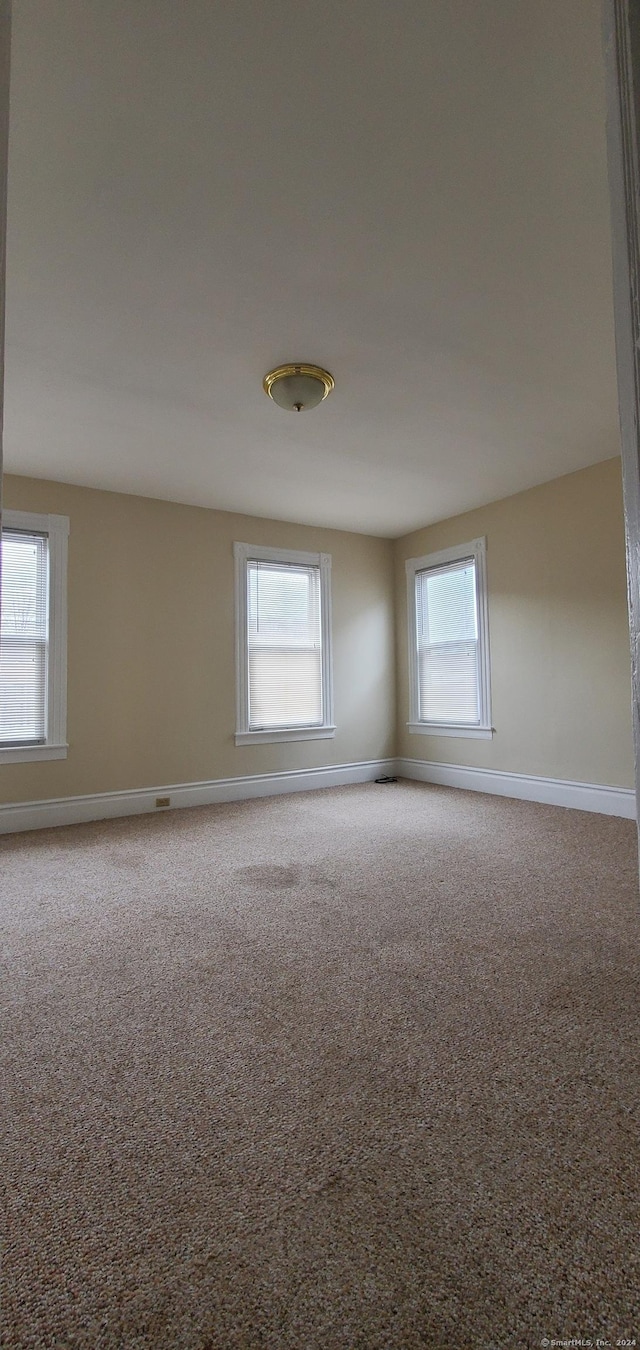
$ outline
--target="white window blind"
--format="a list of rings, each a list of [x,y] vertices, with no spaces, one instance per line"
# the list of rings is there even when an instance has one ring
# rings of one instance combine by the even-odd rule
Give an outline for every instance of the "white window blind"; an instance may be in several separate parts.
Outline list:
[[[421,721],[463,725],[478,725],[480,720],[480,690],[476,568],[474,559],[463,559],[453,563],[416,572],[416,619],[418,658],[418,716]]]
[[[319,567],[250,560],[247,564],[247,614],[249,730],[318,726],[323,722],[321,590]]]
[[[2,530],[2,545],[0,636],[0,745],[41,745],[46,740],[48,633],[48,540],[46,536],[17,530]]]

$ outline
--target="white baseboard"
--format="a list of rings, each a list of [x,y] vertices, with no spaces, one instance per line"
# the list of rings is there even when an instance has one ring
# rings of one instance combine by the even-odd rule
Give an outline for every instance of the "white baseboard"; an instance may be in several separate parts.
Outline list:
[[[219,803],[370,781],[384,774],[392,775],[395,771],[395,759],[385,759],[319,768],[241,777],[30,802],[0,805],[0,834],[128,816],[151,812],[158,813],[169,808],[156,808],[156,797],[169,797],[170,809]]]
[[[636,817],[635,793],[633,789],[606,786],[470,767],[401,758],[396,761],[396,774],[414,780],[549,804],[632,819]]]
[[[635,819],[635,795],[632,789],[604,786],[404,758],[379,760],[268,774],[28,802],[0,805],[0,834],[162,811],[155,803],[157,797],[170,797],[170,809],[219,803],[370,781],[385,774],[431,783]]]

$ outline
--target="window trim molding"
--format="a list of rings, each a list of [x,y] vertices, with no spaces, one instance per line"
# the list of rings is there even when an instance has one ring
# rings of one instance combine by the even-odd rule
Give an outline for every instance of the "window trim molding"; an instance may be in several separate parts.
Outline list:
[[[251,744],[333,738],[336,730],[334,721],[331,602],[331,555],[234,542],[235,583],[234,588],[236,672],[236,721],[235,746]],[[249,561],[263,561],[319,567],[320,573],[322,656],[322,679],[324,722],[316,726],[290,727],[260,730],[250,729],[248,722],[248,655],[246,566]]]
[[[47,689],[46,694],[46,741],[40,745],[0,746],[0,764],[20,763],[38,760],[65,759],[67,754],[67,576],[69,517],[60,515],[43,514],[4,509],[0,519],[0,528],[19,530],[47,535],[49,544]]]
[[[474,739],[492,739],[494,734],[494,727],[483,727],[472,724],[437,723],[415,722],[408,721],[406,725],[410,733],[437,736],[444,736]]]
[[[420,557],[407,559],[405,564],[407,583],[407,616],[409,667],[409,719],[406,725],[410,733],[437,736],[453,736],[463,738],[492,739],[494,732],[491,715],[490,652],[489,635],[487,568],[486,564],[487,542],[485,536],[463,544]],[[417,649],[416,597],[416,576],[418,572],[452,563],[460,562],[472,558],[475,563],[478,618],[480,721],[476,724],[437,723],[420,720]]]

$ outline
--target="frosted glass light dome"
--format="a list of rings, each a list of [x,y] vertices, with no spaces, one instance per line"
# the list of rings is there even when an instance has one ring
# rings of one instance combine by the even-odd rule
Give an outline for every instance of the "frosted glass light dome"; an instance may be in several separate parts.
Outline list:
[[[265,391],[274,402],[283,409],[298,412],[305,411],[317,406],[324,400],[334,387],[333,377],[322,368],[304,363],[293,363],[276,368],[264,377],[263,384]]]

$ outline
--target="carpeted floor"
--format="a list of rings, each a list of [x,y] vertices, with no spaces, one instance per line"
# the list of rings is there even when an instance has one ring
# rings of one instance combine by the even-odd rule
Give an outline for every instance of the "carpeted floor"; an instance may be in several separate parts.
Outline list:
[[[0,845],[4,969],[2,1055],[7,1236],[3,1259],[1,1346],[111,1350],[178,1347],[182,1350],[388,1350],[532,1347],[560,1338],[640,1339],[640,1201],[638,1138],[640,933],[635,828],[632,822],[399,781],[395,786],[366,785],[6,837]]]

